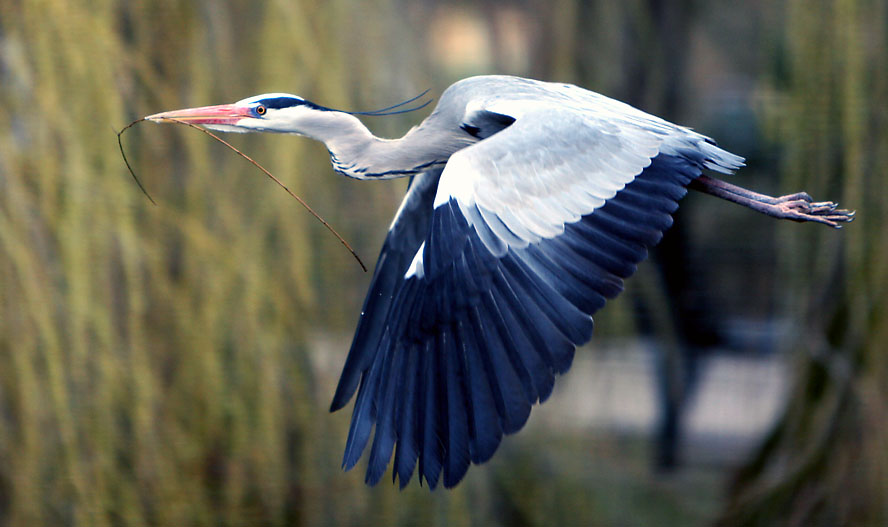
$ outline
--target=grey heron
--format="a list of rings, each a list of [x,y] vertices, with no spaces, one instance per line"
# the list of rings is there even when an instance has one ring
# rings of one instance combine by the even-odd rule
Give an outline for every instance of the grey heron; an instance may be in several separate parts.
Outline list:
[[[145,117],[151,121],[183,120],[219,131],[294,133],[325,143],[335,172],[360,180],[414,177],[384,242],[330,410],[342,409],[357,391],[342,467],[350,470],[361,458],[375,427],[365,481],[374,485],[386,471],[394,451],[393,474],[404,488],[415,472],[430,485],[456,486],[471,465],[490,460],[505,434],[517,432],[526,423],[532,406],[550,396],[556,376],[569,370],[576,347],[591,339],[594,313],[622,291],[623,284],[672,222],[671,216],[690,187],[779,218],[837,226],[852,219],[854,213],[800,193],[773,198],[703,175],[704,170],[728,174],[743,166],[745,160],[716,146],[710,138],[578,86],[506,76],[477,76],[459,81],[445,90],[432,114],[398,140],[375,138],[354,114],[324,107],[294,95],[279,93],[258,95],[230,104],[164,112]]]

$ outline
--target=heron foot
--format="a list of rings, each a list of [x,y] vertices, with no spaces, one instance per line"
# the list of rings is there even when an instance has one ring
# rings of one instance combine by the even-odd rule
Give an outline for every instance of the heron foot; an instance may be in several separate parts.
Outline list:
[[[824,224],[837,228],[841,228],[840,224],[852,221],[855,215],[855,211],[844,209],[838,209],[837,203],[829,201],[821,202],[815,202],[806,192],[802,192],[774,198],[774,202],[766,205],[770,210],[768,214],[778,218],[799,222],[806,222],[810,221]]]

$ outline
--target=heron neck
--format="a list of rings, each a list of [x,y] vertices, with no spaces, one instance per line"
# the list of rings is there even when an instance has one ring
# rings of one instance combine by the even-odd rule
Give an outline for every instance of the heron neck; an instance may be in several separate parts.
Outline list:
[[[374,136],[359,119],[352,115],[341,112],[325,112],[323,125],[312,128],[311,133],[305,134],[325,143],[331,155],[331,162],[335,171],[341,174],[358,179],[388,179],[413,175],[444,164],[452,153],[459,148],[449,148],[439,140],[433,140],[421,125],[413,129],[400,139],[385,139]]]

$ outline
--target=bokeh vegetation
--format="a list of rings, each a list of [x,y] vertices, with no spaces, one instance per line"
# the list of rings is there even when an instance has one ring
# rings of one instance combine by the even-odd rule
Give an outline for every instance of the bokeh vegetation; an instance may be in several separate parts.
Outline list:
[[[884,0],[797,0],[736,6],[726,1],[578,1],[461,4],[490,35],[488,59],[465,66],[441,60],[440,11],[434,4],[388,0],[268,2],[4,0],[0,5],[0,523],[11,525],[149,525],[486,524],[699,524],[720,517],[725,524],[885,524],[888,486],[888,240],[885,166],[888,162],[888,7]],[[124,138],[132,163],[160,206],[153,206],[137,191],[122,165],[113,131],[143,115],[167,109],[233,101],[259,92],[290,91],[333,107],[365,109],[390,105],[432,86],[436,93],[480,64],[487,70],[574,81],[700,128],[731,116],[718,112],[734,80],[750,93],[759,128],[744,136],[744,119],[731,120],[722,140],[763,146],[759,159],[780,167],[780,178],[749,175],[771,192],[805,190],[858,209],[859,218],[841,233],[774,222],[689,198],[690,218],[727,224],[721,233],[695,230],[697,239],[717,240],[726,233],[763,232],[762,250],[777,260],[778,268],[722,268],[764,286],[776,308],[806,325],[802,336],[782,344],[794,357],[797,381],[783,420],[725,493],[726,478],[693,468],[669,480],[651,477],[638,439],[531,433],[506,442],[492,462],[451,491],[364,487],[362,475],[337,470],[348,416],[326,411],[368,278],[327,232],[251,166],[202,135],[181,127],[136,126]],[[333,177],[322,146],[287,136],[242,136],[232,140],[303,196],[371,262],[404,188],[404,182],[360,183]],[[629,302],[618,302],[597,321],[604,333],[632,334]],[[367,123],[380,135],[399,136],[418,116]],[[524,47],[513,28],[526,29]]]
[[[888,106],[884,103],[888,92],[888,9],[884,2],[829,1],[788,1],[781,55],[786,62],[773,72],[775,87],[781,91],[782,101],[768,112],[773,132],[785,150],[782,184],[787,188],[805,185],[823,193],[838,193],[860,210],[858,219],[839,239],[819,233],[781,231],[783,271],[788,288],[797,294],[783,299],[793,311],[805,313],[806,331],[792,346],[800,352],[795,358],[798,375],[791,401],[785,414],[758,452],[736,476],[731,504],[722,521],[728,525],[881,525],[888,522],[888,506],[883,498],[888,490],[888,309],[888,233],[885,228],[885,215],[888,210]]]

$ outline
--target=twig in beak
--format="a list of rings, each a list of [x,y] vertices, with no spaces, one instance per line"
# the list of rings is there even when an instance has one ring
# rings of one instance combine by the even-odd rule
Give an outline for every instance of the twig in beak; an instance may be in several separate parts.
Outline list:
[[[328,229],[352,255],[361,267],[364,272],[367,272],[367,268],[355,251],[336,230],[304,201],[261,165],[229,143],[208,130],[199,126],[183,120],[172,118],[163,118],[163,120],[173,122],[177,124],[186,125],[208,135],[232,150],[255,166],[301,204],[304,208]],[[141,190],[155,206],[156,204],[142,185],[130,165],[124,153],[121,138],[122,133],[137,123],[146,120],[143,118],[132,122],[125,127],[117,134],[121,153],[125,163],[131,174]]]
[[[126,157],[122,143],[122,134],[128,129],[137,123],[146,120],[142,118],[134,121],[127,125],[117,133],[118,143],[121,155],[132,177],[142,192],[149,200],[152,204],[156,206],[156,203],[139,180]]]

